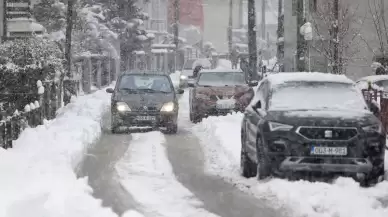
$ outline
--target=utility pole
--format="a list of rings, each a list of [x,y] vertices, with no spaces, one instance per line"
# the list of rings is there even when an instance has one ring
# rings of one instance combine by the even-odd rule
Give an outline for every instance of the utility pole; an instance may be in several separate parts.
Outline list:
[[[277,31],[278,39],[282,37],[283,37],[283,45],[284,43],[284,18],[282,17],[283,5],[283,0],[278,0],[278,26]],[[283,60],[284,54],[284,46],[278,42],[277,47],[277,57],[279,64],[279,71],[282,71]]]
[[[266,0],[262,0],[262,7],[261,5],[262,10],[260,11],[262,11],[261,16],[261,29],[262,33],[261,36],[264,41],[265,41],[266,37],[266,9],[265,11],[266,4]]]
[[[71,77],[71,70],[72,66],[71,55],[72,33],[73,25],[73,11],[74,1],[76,0],[68,0],[67,10],[66,19],[67,24],[66,29],[65,50],[66,70],[66,72],[61,74],[60,79],[58,97],[58,102],[57,106],[60,107],[62,102],[61,102],[62,97],[65,105],[66,104],[70,102],[70,98],[63,98],[65,97],[61,95],[64,94],[64,82],[65,75],[67,75],[67,77]]]
[[[248,6],[247,4],[248,10],[248,36],[249,64],[249,71],[251,78],[251,79],[258,80],[257,65],[257,53],[256,32],[256,17],[255,4],[255,0],[248,0]]]
[[[7,5],[7,0],[3,0],[3,18],[2,16],[3,22],[3,35],[1,40],[0,38],[0,42],[3,41],[5,41],[7,37],[8,30],[7,29],[7,12],[8,14]]]
[[[333,57],[334,61],[333,72],[334,74],[338,74],[341,72],[339,62],[340,64],[339,57],[339,39],[338,41],[339,33],[339,1],[341,0],[334,0],[333,11],[334,16],[333,31],[333,36],[334,50]]]
[[[306,71],[305,66],[305,62],[303,59],[305,55],[306,49],[306,44],[304,39],[300,31],[300,28],[303,24],[304,26],[304,12],[303,14],[304,8],[304,0],[295,0],[297,1],[296,5],[297,9],[296,11],[297,15],[297,33],[298,31],[297,38],[297,42],[296,61],[297,65],[296,68],[297,70],[295,71]]]
[[[174,35],[175,53],[175,70],[173,71],[176,71],[178,67],[178,62],[179,56],[178,52],[179,40],[179,17],[180,9],[179,0],[175,0],[174,3]]]
[[[384,1],[386,0],[381,0],[381,6],[380,4],[381,8],[381,20],[384,25],[386,23],[385,16],[385,6]],[[384,58],[385,58],[386,50],[386,49],[384,46],[383,53]],[[386,38],[387,42],[388,43],[388,38]],[[388,46],[388,44],[386,45]]]
[[[229,0],[229,17],[228,34],[228,44],[229,54],[229,58],[231,61],[232,47],[232,37],[233,21],[233,1],[231,0]]]
[[[239,28],[243,28],[243,18],[244,18],[243,14],[243,10],[244,0],[239,0]]]
[[[74,0],[68,0],[67,16],[66,21],[67,21],[66,32],[65,52],[66,66],[66,72],[69,77],[71,74],[71,50],[72,38],[73,20],[73,12]]]

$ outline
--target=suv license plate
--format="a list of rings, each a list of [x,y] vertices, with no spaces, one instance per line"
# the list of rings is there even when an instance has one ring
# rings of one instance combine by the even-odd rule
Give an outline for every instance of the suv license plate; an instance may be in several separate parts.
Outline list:
[[[310,154],[315,155],[327,155],[342,156],[346,156],[347,154],[347,148],[345,147],[315,147],[313,146],[312,145]]]
[[[135,119],[139,121],[155,121],[156,119],[156,117],[154,116],[137,116]]]
[[[235,100],[231,99],[227,99],[229,100],[218,100],[216,106],[217,109],[234,109],[235,107],[235,102],[236,104]]]

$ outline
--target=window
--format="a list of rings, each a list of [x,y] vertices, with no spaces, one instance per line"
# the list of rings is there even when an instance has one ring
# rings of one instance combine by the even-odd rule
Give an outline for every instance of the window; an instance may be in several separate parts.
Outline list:
[[[262,109],[266,109],[266,99],[268,95],[268,82],[264,81],[264,83],[263,81],[257,90],[257,94],[256,92],[255,99],[251,101],[255,104],[259,101],[261,102],[261,107]]]
[[[245,77],[243,72],[205,72],[200,74],[200,76],[198,80],[198,85],[205,86],[213,86],[240,85],[244,85],[245,83]]]

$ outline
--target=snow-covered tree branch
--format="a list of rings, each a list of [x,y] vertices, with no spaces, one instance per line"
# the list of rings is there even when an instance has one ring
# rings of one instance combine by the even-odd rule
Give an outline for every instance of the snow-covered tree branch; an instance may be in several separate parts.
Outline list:
[[[319,4],[312,23],[316,37],[312,46],[316,51],[327,59],[329,64],[329,68],[333,68],[337,61],[338,72],[343,74],[347,65],[354,60],[355,56],[360,52],[360,45],[364,43],[361,33],[362,27],[366,18],[366,14],[361,20],[356,14],[358,10],[358,5],[353,5],[349,3],[340,2],[338,16],[338,20],[336,19],[334,7],[334,0],[328,0],[323,4]]]
[[[387,53],[388,51],[388,22],[386,17],[384,17],[384,0],[368,0],[369,12],[372,18],[373,24],[375,28],[377,40],[378,42],[378,51],[383,55]]]

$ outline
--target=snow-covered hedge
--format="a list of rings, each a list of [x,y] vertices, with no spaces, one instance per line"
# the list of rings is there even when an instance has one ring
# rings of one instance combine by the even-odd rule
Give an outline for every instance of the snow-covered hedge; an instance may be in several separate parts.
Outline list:
[[[50,66],[54,68],[58,72],[63,72],[63,54],[60,49],[55,43],[50,40],[46,38],[40,37],[32,37],[30,38],[17,39],[10,41],[8,41],[0,45],[0,69],[12,70],[16,72],[20,70],[30,68],[34,69],[38,68],[42,68],[45,66]]]

